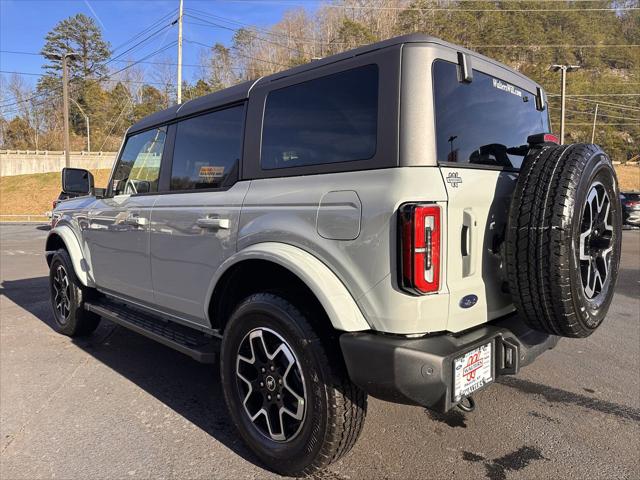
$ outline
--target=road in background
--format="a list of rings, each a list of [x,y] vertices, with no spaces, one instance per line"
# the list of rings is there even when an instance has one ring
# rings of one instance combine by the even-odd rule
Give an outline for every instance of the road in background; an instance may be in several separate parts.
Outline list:
[[[62,478],[275,478],[264,469],[237,437],[224,405],[216,366],[201,365],[180,354],[105,320],[91,338],[77,341],[54,333],[48,301],[47,267],[43,255],[46,231],[32,226],[0,226],[1,264],[0,327],[0,479]],[[487,478],[494,480],[529,478],[638,478],[640,460],[640,231],[625,231],[623,238],[623,253],[617,292],[605,324],[590,338],[564,341],[514,377],[502,377],[497,384],[475,396],[479,408],[469,415],[456,410],[444,415],[430,413],[421,408],[395,405],[370,398],[367,421],[362,436],[350,454],[317,478],[335,479],[384,478]]]

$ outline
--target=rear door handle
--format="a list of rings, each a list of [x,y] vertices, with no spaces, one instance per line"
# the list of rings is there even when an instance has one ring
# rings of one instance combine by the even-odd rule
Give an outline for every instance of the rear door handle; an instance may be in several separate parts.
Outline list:
[[[461,237],[462,270],[462,276],[467,277],[472,276],[475,272],[474,258],[475,246],[476,221],[475,216],[470,208],[465,208],[463,212],[463,220],[462,224]]]
[[[230,222],[228,218],[218,218],[204,217],[206,218],[201,218],[196,221],[197,227],[204,229],[216,230],[221,229],[230,229]]]

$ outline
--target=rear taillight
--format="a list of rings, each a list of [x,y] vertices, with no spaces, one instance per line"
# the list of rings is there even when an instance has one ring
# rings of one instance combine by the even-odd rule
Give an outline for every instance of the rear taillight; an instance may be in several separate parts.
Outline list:
[[[411,203],[402,206],[399,210],[400,276],[400,285],[404,290],[420,295],[439,291],[440,281],[441,241],[441,215],[439,205]]]

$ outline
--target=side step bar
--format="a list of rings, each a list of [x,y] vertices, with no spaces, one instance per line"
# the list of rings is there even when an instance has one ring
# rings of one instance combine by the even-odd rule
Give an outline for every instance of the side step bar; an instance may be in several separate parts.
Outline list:
[[[161,317],[125,305],[105,298],[85,303],[85,309],[124,327],[154,340],[189,356],[200,363],[215,363],[219,349],[219,339]]]

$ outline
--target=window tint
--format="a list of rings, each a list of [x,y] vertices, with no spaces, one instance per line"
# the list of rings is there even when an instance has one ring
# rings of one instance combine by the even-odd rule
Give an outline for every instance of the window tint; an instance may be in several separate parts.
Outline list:
[[[547,112],[536,110],[535,95],[518,87],[478,71],[474,70],[473,82],[467,84],[458,82],[457,65],[444,61],[435,61],[433,68],[438,162],[468,163],[519,168],[522,162],[524,153],[516,148],[525,144],[529,135],[550,131]]]
[[[233,183],[237,178],[242,141],[243,106],[238,106],[183,120],[178,123],[173,158],[171,181],[171,190],[183,190],[209,188],[219,188]]]
[[[157,192],[160,166],[166,135],[166,127],[161,127],[130,136],[127,140],[113,177],[113,191],[114,195]]]
[[[261,156],[262,169],[272,169],[316,165],[367,159],[372,157],[376,150],[378,101],[378,69],[376,65],[369,65],[273,91],[267,97],[265,108]]]

